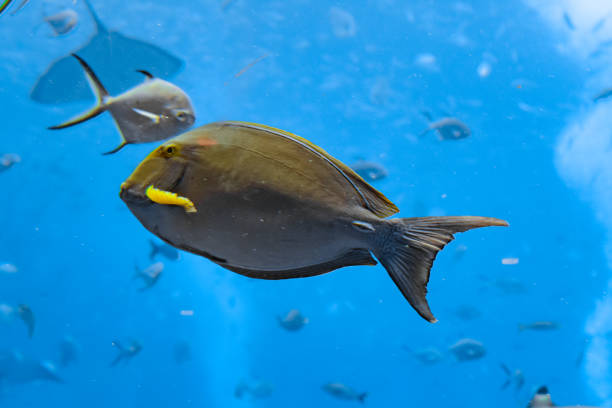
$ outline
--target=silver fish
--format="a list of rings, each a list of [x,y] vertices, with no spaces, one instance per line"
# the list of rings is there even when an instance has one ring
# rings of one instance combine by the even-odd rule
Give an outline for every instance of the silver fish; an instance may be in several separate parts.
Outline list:
[[[359,160],[350,166],[355,172],[365,180],[369,182],[379,181],[387,177],[388,173],[386,169],[380,164],[364,160]]]
[[[241,381],[241,382],[237,384],[234,390],[234,397],[238,399],[242,399],[248,391],[248,386],[245,381]]]
[[[127,37],[116,31],[107,28],[96,14],[89,1],[84,2],[94,22],[94,33],[86,44],[73,51],[99,68],[98,75],[104,82],[111,93],[118,93],[122,90],[133,86],[139,82],[141,77],[134,71],[145,67],[157,77],[167,78],[175,74],[183,65],[183,61],[153,44]],[[87,88],[85,78],[80,76],[81,69],[70,55],[64,55],[51,63],[46,70],[37,80],[30,94],[30,98],[38,103],[49,104],[56,104],[91,99],[91,94]]]
[[[471,131],[468,126],[458,119],[449,117],[438,120],[432,123],[422,132],[420,136],[423,136],[432,130],[437,132],[440,140],[457,140],[466,138],[471,135]]]
[[[57,375],[55,366],[50,361],[41,361],[25,356],[20,351],[10,351],[6,352],[0,352],[0,381],[15,384],[23,384],[43,380],[59,383],[63,383],[63,380]]]
[[[606,88],[593,97],[593,101],[596,102],[597,102],[600,100],[602,100],[612,96],[612,88]]]
[[[132,341],[127,348],[117,341],[113,341],[112,345],[117,348],[119,352],[115,359],[110,364],[111,367],[116,366],[119,362],[123,361],[126,363],[142,351],[142,345],[137,341]]]
[[[70,9],[66,9],[55,14],[44,17],[44,21],[48,23],[51,28],[56,36],[59,36],[67,34],[73,30],[78,23],[78,14],[74,10]]]
[[[404,347],[405,350],[409,352],[418,360],[422,363],[428,365],[432,365],[439,362],[443,359],[443,355],[437,348],[433,347],[429,347],[421,349],[414,351],[408,347]]]
[[[575,31],[575,26],[570,16],[567,12],[564,12],[563,14],[563,18],[568,28],[573,31],[574,29]]]
[[[18,154],[9,153],[1,156],[0,157],[0,172],[7,170],[10,168],[14,165],[21,162],[21,158]]]
[[[141,279],[144,283],[146,285],[138,290],[143,291],[152,288],[158,281],[164,269],[164,264],[161,262],[156,262],[145,269],[141,271],[136,265],[135,270],[134,279]]]
[[[361,393],[356,391],[350,387],[344,384],[340,383],[327,383],[321,388],[325,391],[331,395],[339,399],[348,400],[355,400],[364,403],[367,396],[367,392],[363,392]]]
[[[468,305],[459,305],[455,310],[455,315],[462,320],[467,321],[473,320],[479,318],[481,315],[480,311],[476,308],[472,306]]]
[[[32,338],[35,327],[35,320],[34,315],[32,311],[28,305],[22,304],[15,307],[8,304],[0,304],[0,321],[7,323],[12,323],[17,318],[21,320],[25,324],[30,338]]]
[[[173,355],[174,359],[177,364],[184,364],[192,359],[192,353],[190,344],[186,341],[183,340],[176,343],[173,350]]]
[[[294,309],[289,311],[287,315],[283,318],[277,317],[280,326],[289,331],[297,331],[304,327],[309,321],[309,319],[303,316],[298,310]]]
[[[23,321],[27,328],[30,339],[33,335],[35,327],[35,320],[34,313],[28,305],[24,304],[20,304],[17,309],[17,313],[19,318]]]
[[[543,386],[538,389],[536,393],[530,401],[527,406],[527,408],[546,408],[550,407],[563,408],[596,408],[594,407],[581,405],[565,406],[559,406],[553,403],[549,392],[547,387]]]
[[[523,373],[519,368],[513,371],[509,369],[504,363],[500,364],[502,369],[506,375],[506,381],[502,384],[501,389],[505,389],[512,384],[514,384],[517,391],[521,389],[525,383],[525,378]]]
[[[118,147],[104,154],[111,154],[118,151],[128,144],[137,143],[144,143],[162,140],[173,136],[191,127],[195,121],[195,113],[188,95],[176,86],[159,78],[155,78],[147,71],[139,71],[146,76],[145,82],[115,97],[111,97],[89,65],[77,55],[73,54],[83,68],[91,87],[97,98],[97,104],[90,110],[64,123],[48,128],[53,130],[62,129],[81,123],[97,116],[106,111],[110,112],[121,134],[122,140]]]
[[[18,272],[18,268],[14,265],[9,263],[3,263],[5,264],[0,264],[0,273],[9,274],[14,274]]]
[[[59,363],[62,367],[66,367],[77,360],[79,352],[79,347],[76,341],[70,336],[65,336],[62,340],[59,345]]]
[[[592,27],[591,32],[595,33],[599,31],[605,25],[606,21],[606,17],[605,17],[603,18],[602,18]]]
[[[479,274],[479,278],[485,283],[483,289],[491,287],[495,287],[505,294],[510,295],[516,295],[525,293],[528,291],[528,287],[522,282],[516,278],[506,276],[492,279],[491,277],[484,274]]]
[[[509,277],[503,277],[495,280],[493,283],[496,287],[506,294],[521,294],[527,292],[527,288],[524,283],[515,278]]]
[[[151,251],[149,257],[152,261],[157,255],[161,255],[165,258],[172,261],[177,261],[180,259],[180,255],[179,251],[175,248],[171,246],[164,243],[157,245],[153,240],[149,240],[151,247]]]
[[[267,398],[271,396],[274,390],[274,386],[268,382],[262,381],[253,381],[247,382],[243,380],[236,386],[234,394],[235,398],[242,399],[247,393],[254,399],[262,399]]]
[[[469,338],[465,338],[460,340],[456,343],[450,347],[450,352],[451,351],[458,361],[462,362],[474,360],[482,358],[486,354],[486,350],[484,346],[481,342]]]
[[[559,329],[559,324],[555,322],[549,321],[537,321],[532,323],[526,324],[519,324],[519,331],[531,330],[538,331],[550,331]]]

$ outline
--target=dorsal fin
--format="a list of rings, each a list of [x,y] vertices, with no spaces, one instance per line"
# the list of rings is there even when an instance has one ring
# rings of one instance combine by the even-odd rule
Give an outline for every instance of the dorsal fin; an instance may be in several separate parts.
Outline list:
[[[71,55],[77,60],[83,69],[85,73],[88,82],[92,90],[96,97],[98,104],[103,105],[105,101],[110,95],[89,64],[76,54],[72,53]]]
[[[396,214],[399,210],[393,203],[380,192],[370,185],[354,171],[349,167],[329,154],[324,150],[307,140],[301,137],[279,129],[264,125],[246,122],[234,121],[226,121],[220,124],[225,125],[243,127],[265,131],[293,141],[299,144],[317,155],[327,162],[333,167],[352,185],[356,192],[361,198],[363,202],[363,206],[377,216],[383,218]]]
[[[152,75],[149,71],[143,70],[137,70],[135,71],[141,73],[147,77],[147,79],[154,79],[153,73]]]

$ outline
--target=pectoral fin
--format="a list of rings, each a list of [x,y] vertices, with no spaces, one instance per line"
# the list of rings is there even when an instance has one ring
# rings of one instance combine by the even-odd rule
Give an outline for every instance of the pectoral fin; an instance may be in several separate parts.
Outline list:
[[[149,79],[154,79],[154,77],[149,71],[143,70],[136,70],[136,72],[138,72],[146,76],[148,80]]]

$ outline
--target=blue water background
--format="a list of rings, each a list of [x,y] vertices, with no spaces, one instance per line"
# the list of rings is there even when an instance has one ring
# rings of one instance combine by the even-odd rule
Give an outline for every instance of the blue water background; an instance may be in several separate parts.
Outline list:
[[[0,350],[17,349],[38,358],[55,360],[59,340],[71,334],[82,348],[78,362],[59,372],[66,384],[39,383],[6,387],[0,401],[4,407],[340,407],[358,403],[335,400],[320,389],[325,382],[340,381],[368,394],[367,407],[523,407],[535,387],[546,383],[561,403],[603,403],[588,385],[584,368],[574,363],[586,345],[585,321],[607,285],[608,270],[602,247],[605,233],[588,204],[561,180],[553,159],[556,140],[568,117],[585,103],[583,90],[588,74],[586,67],[559,53],[555,46],[561,35],[545,28],[540,15],[520,2],[473,1],[461,7],[450,1],[234,1],[223,11],[219,1],[179,0],[171,2],[106,0],[92,2],[102,20],[111,28],[164,47],[185,60],[185,69],[172,80],[191,95],[200,125],[223,119],[252,121],[279,127],[308,138],[348,164],[362,157],[385,165],[390,176],[374,185],[398,205],[402,216],[449,215],[484,215],[507,219],[512,227],[483,229],[461,234],[438,256],[431,275],[428,300],[439,322],[433,326],[418,317],[380,266],[347,268],[315,278],[281,281],[257,281],[234,274],[186,252],[178,262],[169,262],[157,287],[141,294],[132,280],[134,263],[147,266],[150,236],[118,198],[118,187],[154,145],[130,146],[110,157],[99,154],[115,146],[120,138],[108,114],[62,132],[45,130],[90,106],[88,102],[46,107],[28,100],[29,89],[50,62],[84,43],[93,29],[82,3],[73,6],[82,18],[77,31],[63,39],[52,38],[39,26],[43,6],[33,1],[16,16],[0,15],[0,80],[2,151],[21,154],[23,162],[2,173],[0,260],[18,265],[19,274],[0,276],[0,303],[28,303],[36,314],[37,328],[31,341],[18,323],[1,326]],[[428,125],[420,111],[429,110],[435,118],[452,114],[471,126],[473,137],[456,142],[440,142],[434,135],[416,136]],[[486,344],[487,357],[471,363],[457,363],[446,349],[462,337],[472,337]],[[262,379],[275,386],[272,396],[263,400],[235,399],[234,388],[242,378]],[[116,352],[110,342],[137,338],[144,346],[142,353],[125,366],[108,367]],[[275,316],[298,307],[311,321],[301,332],[289,333],[279,328]],[[334,6],[353,15],[357,29],[353,37],[335,36],[329,13]],[[499,389],[505,378],[499,363],[524,371],[527,385],[519,392]],[[403,348],[438,347],[446,356],[439,364],[425,367]],[[555,332],[517,332],[518,324],[550,319],[562,325]],[[173,346],[180,340],[188,340],[195,358],[180,366],[172,359]],[[495,280],[514,278],[526,287],[525,293],[507,294],[494,284]],[[476,307],[482,316],[470,322],[456,318],[455,309],[462,304]],[[436,56],[435,68],[417,65],[414,59],[425,52]],[[484,60],[492,60],[491,76],[480,78],[475,69]],[[243,66],[265,54],[270,55],[236,79]],[[519,265],[502,265],[501,258],[519,257]],[[458,245],[468,246],[463,258],[457,259]],[[181,316],[180,310],[194,310],[193,316]],[[468,41],[456,41],[460,31]],[[534,108],[520,109],[519,102]]]

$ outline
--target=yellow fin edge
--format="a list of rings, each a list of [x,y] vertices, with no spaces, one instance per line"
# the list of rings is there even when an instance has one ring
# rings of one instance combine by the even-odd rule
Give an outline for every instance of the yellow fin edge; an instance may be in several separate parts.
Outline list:
[[[180,196],[175,193],[155,188],[152,184],[146,190],[146,196],[152,201],[158,204],[167,205],[173,205],[180,206],[184,208],[186,213],[194,213],[198,211],[195,206],[191,200],[185,197]]]

